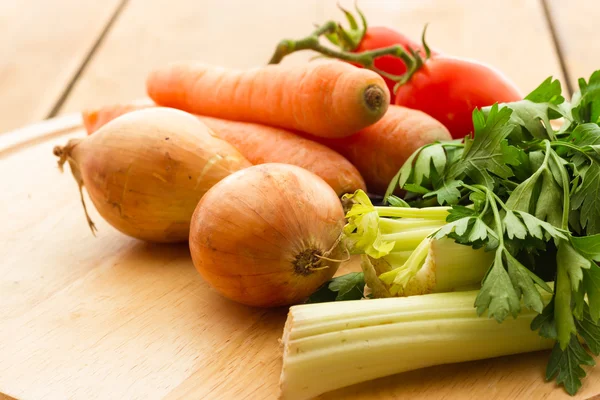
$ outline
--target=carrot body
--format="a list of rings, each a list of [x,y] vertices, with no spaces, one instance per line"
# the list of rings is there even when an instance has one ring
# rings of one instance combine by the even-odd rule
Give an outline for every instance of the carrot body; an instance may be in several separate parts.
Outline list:
[[[340,154],[321,144],[294,134],[283,129],[256,124],[224,120],[210,117],[198,116],[201,121],[212,130],[215,136],[226,141],[232,145],[249,161],[253,164],[276,163],[283,163],[299,166],[312,172],[327,182],[339,196],[345,193],[351,193],[358,189],[366,190],[364,181],[357,169]],[[142,108],[153,106],[149,105],[116,105],[94,110],[88,110],[83,113],[83,119],[88,133],[92,133],[108,122],[126,113]]]
[[[104,125],[120,116],[130,112],[150,107],[155,107],[155,105],[150,102],[146,104],[117,104],[96,109],[83,110],[82,114],[82,118],[84,126],[88,134],[90,134],[98,130]]]
[[[390,105],[384,117],[375,124],[364,129],[350,137],[342,139],[319,139],[320,142],[340,153],[356,167],[366,181],[368,191],[372,193],[383,194],[386,190],[389,183],[411,154],[421,146],[440,140],[452,140],[451,136],[448,130],[439,122],[423,112],[399,106]]]
[[[379,120],[384,114],[389,104],[390,93],[382,78],[376,73],[337,61],[315,62],[300,65],[273,65],[247,70],[235,70],[193,63],[172,64],[152,72],[147,79],[147,93],[158,105],[177,108],[192,113],[231,120],[260,123],[308,133],[318,137],[337,138],[349,136]]]

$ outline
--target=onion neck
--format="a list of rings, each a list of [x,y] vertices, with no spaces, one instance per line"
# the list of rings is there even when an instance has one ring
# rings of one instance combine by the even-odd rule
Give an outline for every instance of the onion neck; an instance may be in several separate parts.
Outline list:
[[[82,142],[82,139],[70,139],[65,146],[55,146],[52,153],[59,158],[58,162],[58,166],[61,172],[63,172],[64,163],[68,161],[72,174],[78,185],[81,203],[82,203],[87,222],[94,236],[97,229],[94,224],[89,215],[83,195],[83,190],[84,182],[80,168],[77,162],[72,155],[74,149],[78,144]]]

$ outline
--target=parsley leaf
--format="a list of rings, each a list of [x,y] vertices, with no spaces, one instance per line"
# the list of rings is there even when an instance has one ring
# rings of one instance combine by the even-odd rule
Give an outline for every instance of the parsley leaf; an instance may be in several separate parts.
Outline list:
[[[337,297],[337,293],[329,289],[329,285],[330,281],[328,281],[317,289],[306,301],[306,303],[315,303],[330,302],[335,301],[336,297]]]
[[[461,197],[461,193],[458,188],[462,186],[462,181],[456,180],[451,180],[446,182],[439,188],[433,191],[429,192],[422,197],[426,198],[436,196],[437,196],[437,200],[440,205],[449,204],[456,204]]]
[[[549,77],[539,86],[521,101],[504,104],[500,106],[510,108],[513,112],[509,120],[513,123],[512,139],[517,138],[521,141],[528,140],[532,138],[541,139],[554,139],[555,134],[549,120],[564,116],[564,111],[557,106],[564,103],[560,81]]]
[[[514,175],[505,158],[509,150],[509,146],[502,146],[502,142],[512,132],[512,125],[508,123],[512,112],[509,108],[499,109],[497,104],[492,106],[486,118],[480,110],[474,110],[473,115],[475,126],[474,139],[466,138],[464,151],[460,162],[455,163],[449,167],[448,176],[452,179],[458,179],[467,175],[477,183],[489,182],[489,172],[501,178],[507,178]]]
[[[504,219],[504,230],[509,239],[517,238],[518,239],[525,239],[528,232],[526,227],[521,221],[515,214],[512,210],[507,210]]]
[[[332,279],[328,287],[332,291],[337,292],[336,301],[347,300],[357,300],[362,298],[365,284],[363,272],[355,272],[346,274]]]
[[[570,395],[574,395],[578,391],[581,386],[581,378],[585,377],[586,373],[581,367],[581,365],[595,365],[593,358],[588,354],[580,343],[575,335],[571,335],[567,348],[563,350],[558,343],[554,347],[551,353],[546,372],[546,379],[549,380],[556,376],[556,380],[558,384],[564,384],[566,390]]]
[[[587,146],[591,146],[600,145],[600,126],[594,123],[587,123],[577,126],[570,134],[570,138],[572,139],[573,143],[580,147]],[[582,164],[586,161],[586,157],[580,153],[576,153],[573,157],[574,163],[578,166]]]
[[[525,99],[535,103],[548,103],[556,105],[563,103],[565,99],[562,95],[562,90],[560,81],[549,76],[545,81],[525,97]]]
[[[547,222],[554,226],[561,226],[562,220],[562,208],[563,204],[562,200],[563,192],[549,168],[545,168],[542,173],[542,180],[541,191],[536,206],[534,215],[539,219]]]
[[[424,146],[415,162],[413,177],[413,182],[420,186],[424,179],[430,177],[430,173],[434,167],[438,174],[443,174],[446,164],[446,155],[442,144],[438,143]]]
[[[592,260],[596,261],[600,261],[600,233],[595,235],[580,237],[571,237],[571,242],[574,248],[581,254]]]
[[[580,90],[572,96],[572,103],[573,107],[571,111],[572,117],[577,123],[581,124],[589,122],[598,123],[600,116],[600,70],[593,72],[587,83],[582,77],[578,80]]]
[[[487,308],[489,318],[494,317],[498,322],[502,322],[509,314],[516,318],[520,310],[520,304],[519,297],[507,272],[504,267],[502,259],[502,252],[496,252],[494,262],[483,282],[482,286],[476,298],[475,305],[478,315],[482,315]]]
[[[587,304],[584,303],[583,312],[583,319],[576,321],[578,328],[578,332],[584,340],[588,347],[591,352],[596,356],[600,355],[600,326],[593,319],[590,314],[590,310]]]
[[[542,312],[534,318],[531,324],[531,329],[534,331],[538,330],[541,337],[557,340],[557,333],[555,321],[554,316],[554,297],[544,308]]]
[[[519,300],[522,296],[526,307],[539,313],[541,313],[544,307],[543,301],[540,293],[535,286],[532,276],[540,283],[546,286],[545,282],[544,282],[528,270],[515,258],[507,251],[503,253],[506,258],[508,268],[508,272]]]
[[[456,221],[465,217],[473,217],[479,215],[474,209],[458,205],[454,205],[449,211],[449,214],[445,221],[451,222]]]
[[[354,272],[349,274],[341,275],[330,280],[323,285],[312,294],[307,301],[307,303],[314,303],[336,301],[355,300],[359,300],[363,298],[365,282],[363,272]]]
[[[572,208],[580,210],[580,226],[585,229],[586,233],[592,235],[600,233],[600,163],[594,161],[589,165],[582,167],[576,169],[576,174],[582,178],[581,183],[574,193],[571,199],[572,203]]]
[[[583,270],[584,279],[583,284],[585,288],[585,292],[587,293],[590,310],[590,314],[592,319],[597,322],[600,318],[600,267],[593,263],[592,263],[589,269]]]

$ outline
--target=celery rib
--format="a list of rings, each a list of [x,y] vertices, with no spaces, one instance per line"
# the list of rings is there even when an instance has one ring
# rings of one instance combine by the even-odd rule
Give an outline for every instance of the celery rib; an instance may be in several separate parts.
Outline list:
[[[478,291],[442,293],[410,297],[352,301],[337,303],[332,307],[327,303],[291,307],[282,342],[284,349],[282,373],[280,383],[282,400],[304,400],[335,389],[372,379],[429,366],[487,358],[551,348],[554,342],[541,337],[530,329],[530,323],[537,314],[526,309],[515,319],[507,319],[501,324],[484,316],[478,318],[472,306]],[[544,301],[549,301],[550,295],[543,293]]]
[[[449,213],[450,207],[440,207],[442,206],[420,208],[375,206],[374,209],[380,217],[391,217],[414,218],[436,219],[445,221]]]

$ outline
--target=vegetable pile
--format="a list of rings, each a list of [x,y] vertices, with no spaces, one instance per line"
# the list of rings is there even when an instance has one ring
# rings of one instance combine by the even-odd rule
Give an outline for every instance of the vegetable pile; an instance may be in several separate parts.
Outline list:
[[[368,27],[365,16],[356,8],[362,24],[360,28],[355,16],[340,7],[347,19],[350,26],[348,30],[336,21],[330,21],[320,26],[307,37],[296,40],[285,39],[280,42],[269,63],[278,63],[286,56],[296,51],[313,50],[327,57],[340,59],[375,71],[383,77],[390,90],[394,104],[422,111],[430,115],[447,127],[454,138],[461,138],[469,134],[473,128],[471,117],[472,109],[499,103],[521,100],[522,96],[517,87],[500,71],[488,65],[472,60],[450,56],[430,49],[425,40],[425,30],[423,31],[422,44],[418,45],[404,35],[384,27]],[[318,40],[323,36],[338,48],[326,47]]]
[[[236,302],[257,307],[292,306],[284,330],[281,398],[304,399],[336,388],[416,368],[552,348],[546,374],[574,395],[600,347],[600,116],[600,70],[579,84],[581,90],[566,101],[558,81],[549,78],[525,98],[508,78],[491,66],[432,51],[422,37],[421,44],[390,28],[367,26],[366,17],[342,9],[350,27],[329,21],[301,40],[281,40],[268,66],[237,70],[197,63],[172,63],[154,70],[146,80],[149,102],[107,106],[82,112],[88,135],[53,149],[61,168],[67,161],[77,182],[89,227],[96,232],[81,191],[84,185],[100,216],[122,233],[149,242],[189,242],[192,262],[203,279],[220,294]],[[288,53],[311,49],[329,58],[298,65],[278,64]],[[360,270],[334,277],[340,265],[352,258],[360,259]]]
[[[405,296],[466,288],[480,281],[482,286],[473,300],[477,315],[486,315],[500,323],[520,316],[525,308],[538,314],[531,322],[531,328],[545,338],[555,341],[546,372],[547,379],[555,378],[571,394],[576,393],[586,372],[580,366],[595,364],[589,353],[600,354],[600,268],[596,263],[600,258],[600,136],[600,71],[593,74],[588,82],[580,80],[580,90],[570,103],[564,100],[559,81],[549,78],[522,101],[489,107],[473,112],[474,137],[461,142],[453,141],[427,144],[413,154],[391,182],[384,201],[391,205],[374,207],[362,191],[345,197],[355,203],[347,214],[346,236],[352,253],[362,255],[363,276],[374,297]],[[471,255],[446,248],[444,255],[459,265],[437,265],[436,242],[449,239],[472,250]],[[316,301],[337,286],[335,280],[316,293]],[[396,186],[406,190],[403,200],[391,194]],[[552,120],[564,120],[558,129],[553,128]],[[451,274],[453,283],[449,285],[447,274]],[[543,291],[552,295],[546,301]],[[335,279],[347,282],[344,276]]]

